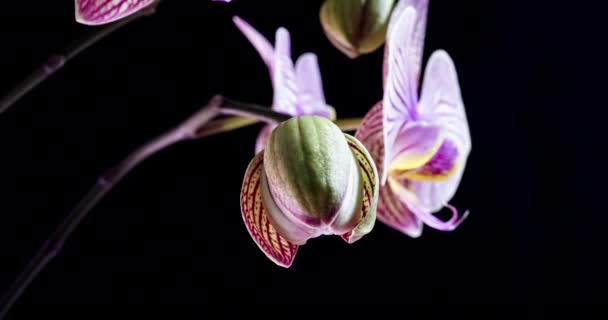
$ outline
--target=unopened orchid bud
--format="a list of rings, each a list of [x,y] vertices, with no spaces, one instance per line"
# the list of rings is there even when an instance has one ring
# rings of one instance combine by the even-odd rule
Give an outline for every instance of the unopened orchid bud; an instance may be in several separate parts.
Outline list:
[[[265,149],[256,156],[249,166],[246,175],[241,196],[241,206],[245,222],[250,233],[256,242],[269,258],[282,266],[289,267],[294,257],[297,246],[305,244],[307,240],[322,235],[338,235],[348,242],[352,243],[371,231],[375,222],[375,210],[378,197],[378,183],[377,170],[371,156],[359,141],[353,137],[343,133],[331,120],[318,116],[301,116],[285,121],[273,130]]]
[[[389,19],[395,2],[394,0],[326,0],[321,8],[320,15],[320,19],[325,33],[332,44],[350,58],[355,58],[363,54],[371,53],[380,47],[384,43]]]

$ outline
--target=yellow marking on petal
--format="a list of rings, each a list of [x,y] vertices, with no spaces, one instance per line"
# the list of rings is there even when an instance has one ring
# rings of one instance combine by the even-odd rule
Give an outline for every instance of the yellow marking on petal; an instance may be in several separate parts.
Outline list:
[[[452,177],[456,173],[462,162],[461,160],[457,160],[457,161],[448,172],[442,172],[438,174],[435,174],[421,170],[413,170],[401,173],[396,177],[403,178],[413,180],[435,182],[439,182],[444,181]]]
[[[392,176],[389,176],[388,181],[390,188],[393,192],[402,202],[406,203],[410,202],[414,204],[419,204],[418,198],[415,193],[405,187],[399,180]]]
[[[412,154],[411,152],[407,152],[405,155],[401,155],[395,158],[389,165],[389,172],[398,174],[401,172],[416,169],[422,166],[432,159],[438,151],[443,143],[444,139],[443,132],[436,141],[432,148],[430,148],[427,152],[420,154]]]

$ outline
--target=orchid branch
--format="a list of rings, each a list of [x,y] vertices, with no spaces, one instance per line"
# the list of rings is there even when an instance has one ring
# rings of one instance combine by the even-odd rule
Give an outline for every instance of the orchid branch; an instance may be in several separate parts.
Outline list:
[[[125,18],[101,28],[97,28],[82,38],[69,45],[62,53],[55,54],[49,57],[46,62],[25,78],[9,91],[7,95],[0,100],[0,115],[7,111],[11,107],[20,99],[57,71],[61,69],[64,65],[83,51],[114,32],[128,24],[144,16],[152,15],[156,10],[157,5],[161,1],[155,1],[154,3],[142,10]]]
[[[28,286],[50,261],[61,251],[65,242],[75,229],[99,201],[134,168],[143,161],[172,145],[182,141],[197,139],[205,136],[205,126],[216,116],[222,114],[235,114],[274,124],[285,121],[291,117],[275,112],[267,108],[225,98],[218,94],[210,100],[208,104],[178,126],[150,141],[134,151],[114,168],[103,174],[63,221],[31,260],[9,289],[0,302],[0,319],[4,318],[12,306]]]
[[[228,117],[228,118],[213,120],[198,133],[198,137],[200,138],[231,131],[255,124],[259,122],[257,119],[239,116]],[[363,118],[346,118],[344,119],[337,119],[334,123],[344,132],[354,131],[358,129]]]

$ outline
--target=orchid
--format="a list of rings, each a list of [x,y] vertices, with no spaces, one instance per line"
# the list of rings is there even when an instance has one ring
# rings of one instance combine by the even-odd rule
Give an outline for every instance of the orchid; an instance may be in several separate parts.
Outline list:
[[[151,5],[160,0],[75,0],[75,13],[76,21],[82,24],[91,25],[100,25],[110,23],[119,20],[135,13]],[[216,1],[230,2],[232,0],[213,0]]]
[[[428,0],[406,0],[399,3],[395,9],[388,26],[384,65],[384,97],[367,114],[355,135],[368,148],[376,163],[381,176],[380,197],[377,211],[378,219],[389,226],[412,237],[420,237],[424,223],[435,229],[446,231],[454,230],[467,217],[468,211],[458,219],[458,211],[448,204],[459,186],[471,148],[471,139],[455,67],[449,55],[441,49],[431,54],[424,76],[420,98],[417,98],[425,33]],[[444,221],[433,215],[446,206],[452,210],[451,220]]]
[[[310,239],[325,235],[339,235],[348,243],[355,242],[373,229],[376,216],[375,212],[378,195],[378,177],[376,167],[370,154],[356,138],[344,133],[329,119],[317,116],[302,116],[293,118],[282,123],[272,131],[264,149],[259,152],[250,163],[247,169],[241,192],[241,210],[246,227],[251,237],[270,260],[283,267],[290,267],[294,259],[299,246],[303,245]]]
[[[298,58],[295,65],[291,59],[290,34],[285,28],[280,28],[276,31],[274,48],[262,35],[249,24],[239,17],[234,17],[233,20],[236,25],[252,44],[268,67],[272,81],[274,93],[272,107],[274,111],[294,116],[315,115],[335,120],[336,114],[334,108],[326,104],[324,94],[321,76],[316,55],[312,53],[305,53]],[[255,149],[256,153],[264,149],[269,136],[275,125],[266,125],[257,137]]]

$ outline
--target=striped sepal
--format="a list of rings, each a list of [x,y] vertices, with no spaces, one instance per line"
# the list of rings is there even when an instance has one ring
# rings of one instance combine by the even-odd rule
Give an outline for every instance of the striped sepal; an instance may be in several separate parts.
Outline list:
[[[349,243],[353,243],[371,231],[375,225],[376,217],[376,210],[378,199],[379,183],[378,172],[372,157],[363,145],[353,136],[345,134],[348,144],[356,159],[360,174],[362,189],[360,220],[359,224],[352,230],[342,235],[342,238]]]
[[[76,21],[83,24],[90,25],[99,25],[109,23],[120,19],[132,14],[153,3],[156,0],[76,0]]]
[[[380,186],[377,210],[378,220],[391,227],[414,238],[421,235],[423,225],[421,220],[416,217],[413,213],[394,193],[388,184]],[[369,151],[378,168],[378,172],[382,172],[383,168],[384,152],[382,112],[383,108],[382,102],[379,102],[367,113],[355,135]]]
[[[241,192],[241,210],[245,224],[249,233],[258,246],[265,254],[270,259],[278,265],[287,268],[291,266],[297,251],[298,246],[292,243],[277,233],[270,221],[262,197],[263,156],[264,152],[260,151],[255,157],[248,166]]]

